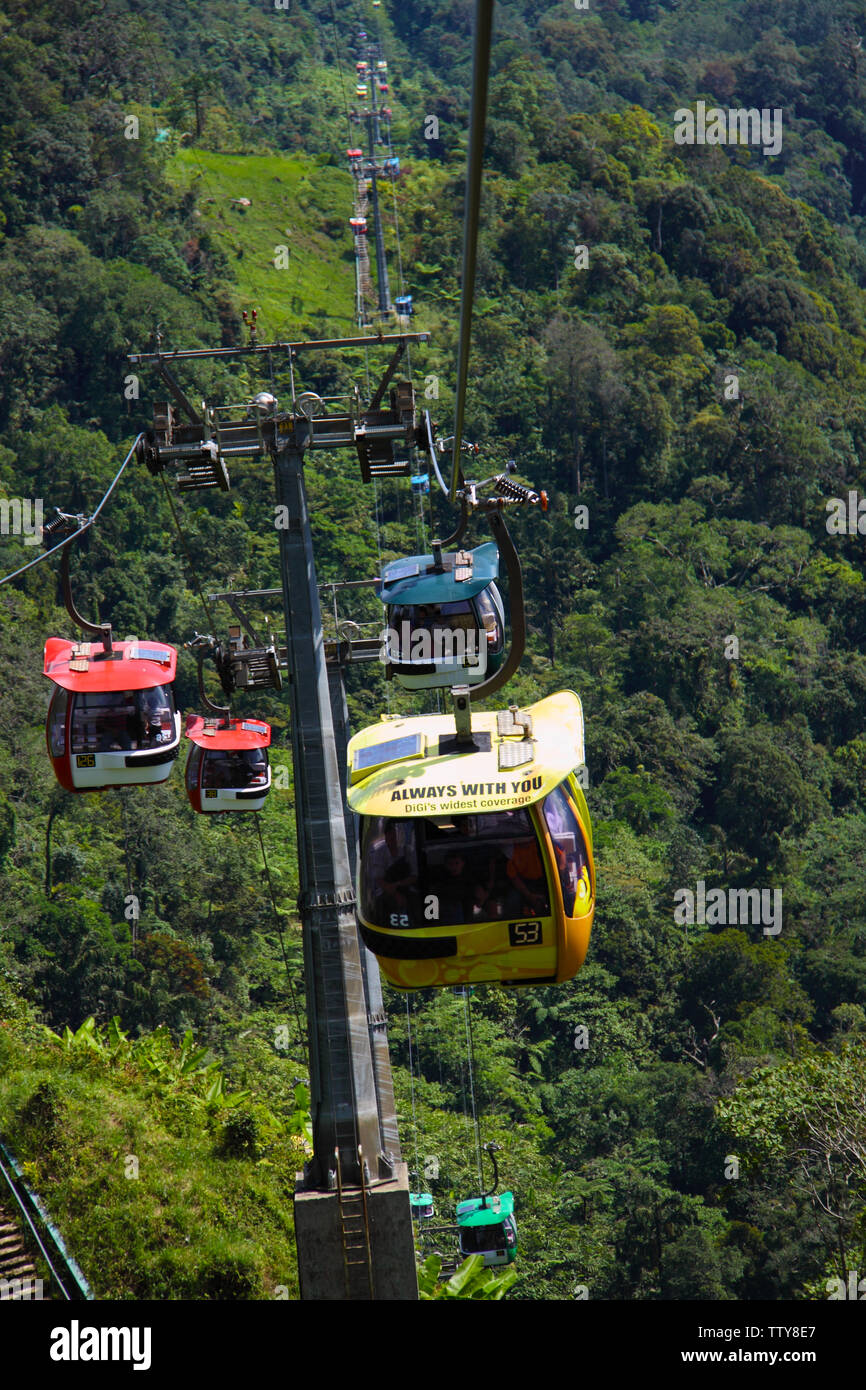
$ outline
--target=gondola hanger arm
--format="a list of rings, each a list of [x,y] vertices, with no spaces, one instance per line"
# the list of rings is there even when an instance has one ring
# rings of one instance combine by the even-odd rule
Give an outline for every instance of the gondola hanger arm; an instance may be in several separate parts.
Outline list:
[[[217,645],[212,637],[197,633],[196,636],[185,644],[186,648],[192,651],[196,655],[199,693],[203,705],[209,712],[223,721],[227,728],[230,723],[231,712],[229,707],[221,707],[212,702],[206,693],[204,686],[203,663],[206,656],[215,657]]]
[[[70,556],[71,544],[85,528],[86,519],[82,516],[72,516],[55,509],[55,515],[43,528],[42,543],[50,548],[60,538],[62,546],[60,573],[66,610],[74,623],[90,636],[102,641],[105,655],[109,657],[113,653],[111,624],[93,624],[83,617],[76,608],[72,593],[70,570]]]

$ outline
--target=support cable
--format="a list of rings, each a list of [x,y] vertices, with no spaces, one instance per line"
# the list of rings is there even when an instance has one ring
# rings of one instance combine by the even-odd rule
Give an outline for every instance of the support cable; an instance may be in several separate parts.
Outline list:
[[[128,815],[128,806],[127,802],[128,788],[119,788],[121,795],[120,799],[124,842],[124,852],[126,887],[126,897],[132,895],[132,881],[130,863]],[[138,934],[138,917],[134,916],[131,922],[131,933],[132,953],[134,957]],[[137,910],[138,899],[135,904]]]
[[[348,134],[351,142],[351,124],[344,80],[342,63],[340,55],[340,45],[337,28],[333,0],[330,0],[330,10],[334,34],[335,48],[337,59],[344,110]]]
[[[378,478],[373,477],[374,497],[374,516],[377,552],[378,566],[378,573],[382,575],[382,559],[380,525],[380,498]],[[385,680],[385,692],[386,710],[390,717],[391,710],[390,681]]]
[[[428,452],[435,475],[443,494],[449,497],[449,489],[444,480],[438,465],[435,446],[432,435],[432,428],[429,411],[425,411],[425,419],[428,447]]]
[[[471,1103],[479,1181],[479,1190],[483,1193],[484,1185],[480,1138],[480,1130],[477,1113],[474,1076],[475,1069],[474,1062],[474,1042],[471,1021],[470,985],[464,987],[464,1003],[466,1030]]]
[[[113,491],[134,454],[137,446],[143,435],[139,434],[136,438],[116,475],[94,512],[77,530],[51,549],[42,553],[33,560],[12,573],[0,579],[0,585],[8,582],[22,574],[38,563],[61,550],[71,542],[90,528],[96,520]]]
[[[197,572],[183,532],[165,476],[161,474],[166,495],[178,534],[189,564],[194,586],[202,602],[208,621],[211,632],[216,631],[216,626],[212,612],[200,584]]]
[[[455,408],[455,431],[453,447],[450,498],[454,503],[459,483],[460,462],[468,373],[479,224],[484,141],[486,118],[494,0],[476,0],[475,35],[473,53],[473,84],[465,204],[464,239]]]
[[[396,188],[396,181],[392,180],[393,215],[398,268],[398,275],[401,297],[405,297],[406,291],[403,269]],[[411,346],[407,341],[405,351],[407,372],[410,378],[412,374],[411,361]],[[390,142],[390,132],[388,145],[389,155],[393,158],[393,152]]]
[[[466,1138],[467,1148],[471,1143],[471,1136],[472,1122],[470,1118],[467,1102],[466,1079],[467,1069],[462,1051],[461,1051],[460,1058],[461,1112],[464,1123],[464,1128],[466,1132]]]
[[[421,1189],[421,1171],[418,1158],[418,1130],[415,1095],[413,1052],[409,996],[407,992],[406,999],[407,1029],[409,1056],[410,1089],[412,1113],[413,1135],[413,1144],[415,1159],[415,1169],[419,1193]],[[420,1061],[419,1063],[419,1080],[420,1078]]]

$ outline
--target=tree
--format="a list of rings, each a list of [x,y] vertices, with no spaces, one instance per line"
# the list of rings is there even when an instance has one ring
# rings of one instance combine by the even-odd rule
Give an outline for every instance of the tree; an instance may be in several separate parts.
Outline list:
[[[740,1085],[732,1098],[718,1104],[718,1115],[740,1142],[754,1175],[753,1180],[771,1188],[790,1179],[809,1199],[824,1237],[826,1255],[839,1277],[846,1280],[850,1268],[862,1268],[866,1253],[863,1220],[866,1209],[866,1061],[858,1044],[844,1043],[837,1055],[810,1049],[801,1057],[775,1069],[760,1069]]]
[[[752,856],[764,867],[778,859],[782,836],[787,830],[804,827],[813,811],[814,793],[804,779],[799,766],[780,744],[769,724],[728,734],[723,738],[719,777],[720,789],[716,806],[716,817],[735,847]]]

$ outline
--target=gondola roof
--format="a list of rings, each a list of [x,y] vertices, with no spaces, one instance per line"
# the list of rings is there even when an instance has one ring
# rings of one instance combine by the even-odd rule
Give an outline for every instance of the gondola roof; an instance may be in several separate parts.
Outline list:
[[[174,647],[159,642],[112,641],[112,653],[106,654],[101,642],[82,642],[50,637],[45,644],[43,673],[56,684],[76,693],[90,693],[123,690],[140,690],[169,683],[175,679],[177,652]]]
[[[231,720],[229,727],[225,727],[220,720],[206,718],[200,715],[188,715],[185,730],[188,739],[205,749],[234,750],[243,750],[268,747],[271,740],[271,727],[262,721],[252,720]]]
[[[504,811],[533,803],[544,797],[585,761],[583,710],[578,695],[563,690],[515,714],[510,711],[472,713],[473,743],[466,752],[456,741],[452,715],[385,719],[353,736],[348,748],[349,778],[348,804],[353,811],[366,816],[405,817]],[[531,728],[518,721],[529,715]]]
[[[411,603],[415,605],[449,603],[471,598],[497,580],[499,571],[498,547],[495,542],[487,542],[468,553],[472,556],[471,572],[465,575],[466,566],[454,566],[454,553],[443,555],[444,572],[426,573],[432,565],[432,555],[416,555],[395,561],[386,566],[376,588],[377,597],[385,604]]]
[[[486,1205],[481,1205],[482,1199],[469,1199],[458,1204],[456,1210],[457,1220],[460,1227],[481,1227],[499,1225],[508,1217],[512,1216],[514,1211],[514,1197],[510,1191],[486,1199]]]

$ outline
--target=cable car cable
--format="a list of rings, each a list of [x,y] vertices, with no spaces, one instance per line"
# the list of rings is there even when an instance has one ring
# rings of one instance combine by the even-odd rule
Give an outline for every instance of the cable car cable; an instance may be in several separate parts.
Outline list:
[[[409,995],[406,994],[407,1031],[409,1058],[410,1090],[412,1113],[413,1135],[413,1145],[415,1157],[415,1170],[420,1189],[421,1172],[418,1160],[418,1129],[415,1097],[414,1074],[411,1023]],[[419,1078],[420,1076],[420,1061],[419,1063]]]
[[[461,1113],[463,1118],[467,1139],[467,1147],[471,1146],[471,1140],[470,1136],[472,1124],[469,1113],[469,1107],[467,1103],[466,1080],[466,1060],[462,1051],[460,1052],[459,1063],[460,1067]]]
[[[481,1153],[480,1134],[477,1112],[474,1071],[474,1049],[471,1025],[471,1012],[470,1008],[471,986],[465,985],[464,990],[464,1009],[467,1040],[467,1049],[471,1104],[479,1179],[479,1184],[483,1189],[483,1173]]]
[[[425,411],[425,420],[429,455],[434,472],[440,487],[444,495],[449,496],[449,489],[444,480],[438,465],[435,446],[432,435],[432,425],[429,411]]]
[[[340,53],[340,44],[337,29],[333,0],[330,0],[330,10],[334,35],[335,45],[344,111],[346,119],[347,131],[351,140],[351,121],[349,115],[349,111]]]
[[[308,1072],[310,1066],[308,1041],[301,1020],[300,1013],[286,951],[281,920],[277,906],[264,844],[258,810],[254,816],[263,859],[274,917],[293,1005],[298,1031],[298,1041],[305,1059]]]
[[[130,862],[127,793],[126,788],[118,788],[120,796],[120,802],[124,841],[124,852],[126,887],[126,899],[133,894]],[[130,924],[132,953],[134,956],[137,936],[137,928],[138,916],[133,916]],[[138,900],[135,898],[136,911],[138,907]]]
[[[473,81],[465,203],[464,239],[455,406],[455,428],[449,496],[452,502],[456,501],[458,486],[468,373],[477,254],[483,160],[494,0],[476,0],[476,16],[473,55]]]
[[[61,550],[71,542],[90,528],[96,520],[134,454],[139,442],[144,436],[140,433],[136,438],[130,450],[112,482],[93,514],[74,532],[62,540],[59,544],[44,552],[24,566],[0,579],[0,585],[10,581],[22,574],[38,563]]]

